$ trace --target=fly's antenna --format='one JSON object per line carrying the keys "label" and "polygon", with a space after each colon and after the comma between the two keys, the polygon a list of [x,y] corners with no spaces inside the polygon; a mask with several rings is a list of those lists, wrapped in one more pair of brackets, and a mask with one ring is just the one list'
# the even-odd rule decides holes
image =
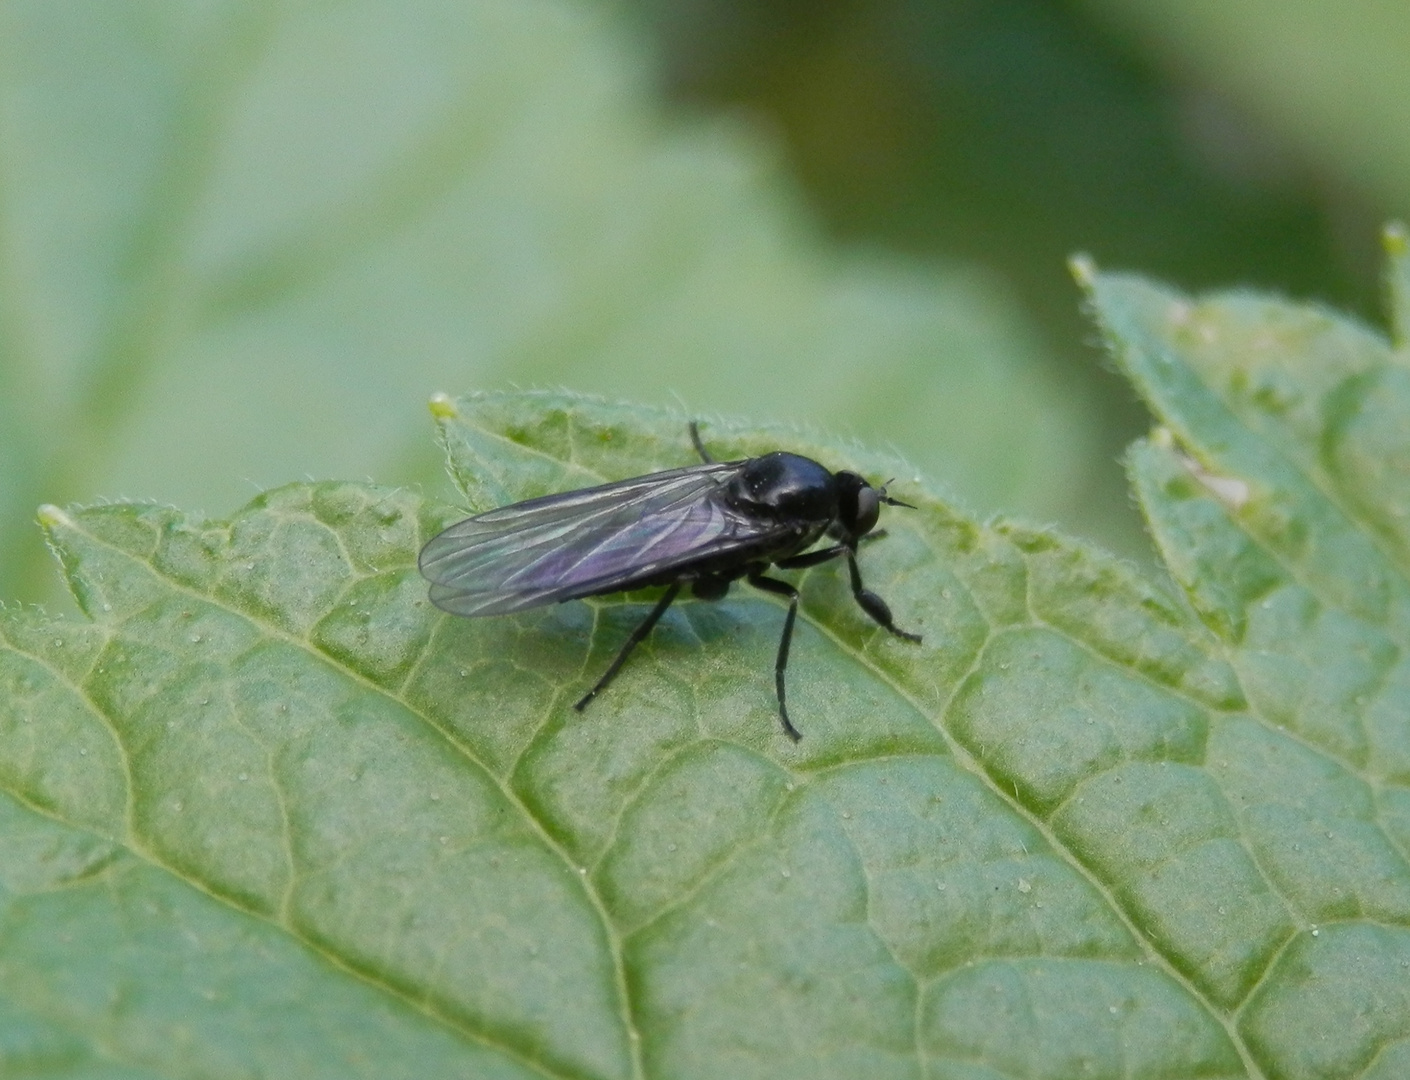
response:
{"label": "fly's antenna", "polygon": [[896,481],[894,477],[878,488],[878,493],[879,501],[887,505],[894,506],[898,506],[913,509],[919,509],[914,505],[893,497],[890,497],[887,493],[888,486]]}

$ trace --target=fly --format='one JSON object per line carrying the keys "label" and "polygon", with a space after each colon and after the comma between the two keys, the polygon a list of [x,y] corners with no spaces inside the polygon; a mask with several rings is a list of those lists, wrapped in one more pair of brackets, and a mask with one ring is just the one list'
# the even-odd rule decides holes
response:
{"label": "fly", "polygon": [[[718,600],[742,577],[759,589],[787,598],[788,605],[775,664],[776,693],[783,730],[794,742],[802,738],[787,713],[785,675],[800,593],[791,584],[765,575],[767,568],[804,569],[838,558],[847,559],[852,594],[864,613],[893,635],[919,644],[921,637],[896,627],[888,604],[863,585],[856,558],[858,543],[877,526],[881,504],[914,508],[850,471],[832,472],[809,458],[781,451],[723,463],[710,456],[693,421],[688,433],[703,463],[576,491],[530,499],[471,517],[445,529],[422,548],[418,568],[430,582],[430,599],[440,609],[459,616],[501,615],[559,602],[662,585],[666,590],[596,683],[574,706],[579,712],[608,685],[687,585],[698,600]],[[807,550],[826,537],[829,546]]]}

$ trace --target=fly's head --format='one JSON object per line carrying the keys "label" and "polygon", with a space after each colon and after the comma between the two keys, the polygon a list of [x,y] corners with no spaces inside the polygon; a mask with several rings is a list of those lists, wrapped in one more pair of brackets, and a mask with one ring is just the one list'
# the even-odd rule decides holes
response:
{"label": "fly's head", "polygon": [[878,521],[881,504],[914,508],[911,504],[888,496],[886,484],[876,488],[858,474],[848,471],[840,471],[834,475],[838,493],[837,529],[843,542],[854,545],[858,539],[874,529]]}

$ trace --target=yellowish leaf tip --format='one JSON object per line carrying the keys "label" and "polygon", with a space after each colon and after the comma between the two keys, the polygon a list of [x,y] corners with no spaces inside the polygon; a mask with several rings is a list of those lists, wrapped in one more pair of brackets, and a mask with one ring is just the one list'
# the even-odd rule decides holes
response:
{"label": "yellowish leaf tip", "polygon": [[1384,227],[1382,235],[1383,247],[1389,257],[1402,257],[1406,255],[1410,241],[1405,224],[1401,222],[1390,222]]}
{"label": "yellowish leaf tip", "polygon": [[1086,289],[1091,288],[1097,272],[1095,261],[1088,255],[1084,253],[1078,253],[1070,258],[1068,264],[1070,272],[1079,287]]}
{"label": "yellowish leaf tip", "polygon": [[40,524],[47,529],[52,529],[62,527],[72,527],[74,523],[70,517],[60,508],[51,504],[42,504],[37,511],[37,517]]}
{"label": "yellowish leaf tip", "polygon": [[437,392],[431,396],[428,405],[433,418],[439,421],[449,420],[457,418],[459,414],[454,400],[448,395],[442,392]]}

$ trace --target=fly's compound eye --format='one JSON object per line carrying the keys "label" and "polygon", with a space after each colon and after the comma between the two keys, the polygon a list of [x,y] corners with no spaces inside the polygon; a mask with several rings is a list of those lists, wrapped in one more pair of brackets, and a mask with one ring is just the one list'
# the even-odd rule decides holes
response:
{"label": "fly's compound eye", "polygon": [[853,535],[861,536],[871,531],[877,524],[881,502],[879,492],[866,484],[857,491],[855,516],[852,526]]}
{"label": "fly's compound eye", "polygon": [[871,531],[878,521],[880,504],[885,498],[884,491],[879,492],[858,474],[847,471],[842,471],[835,474],[838,492],[838,523],[845,532],[852,537],[859,537]]}

